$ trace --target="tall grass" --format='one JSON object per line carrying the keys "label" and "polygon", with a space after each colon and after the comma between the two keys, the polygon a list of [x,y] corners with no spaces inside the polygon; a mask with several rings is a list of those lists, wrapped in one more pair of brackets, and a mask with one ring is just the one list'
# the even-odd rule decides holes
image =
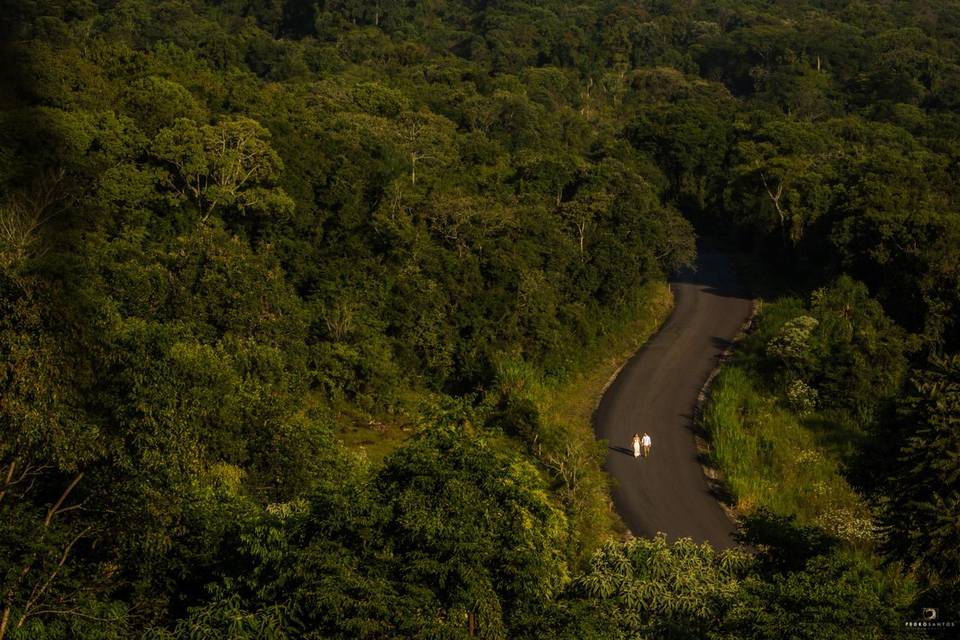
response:
{"label": "tall grass", "polygon": [[711,436],[713,460],[723,474],[740,513],[748,514],[759,508],[765,508],[782,515],[795,515],[801,523],[817,525],[856,547],[866,548],[871,545],[873,529],[868,508],[842,475],[839,455],[829,447],[820,444],[817,432],[806,425],[825,420],[823,416],[801,418],[779,405],[776,397],[762,394],[752,373],[741,366],[729,365],[722,370],[715,383],[702,417],[703,425]]}

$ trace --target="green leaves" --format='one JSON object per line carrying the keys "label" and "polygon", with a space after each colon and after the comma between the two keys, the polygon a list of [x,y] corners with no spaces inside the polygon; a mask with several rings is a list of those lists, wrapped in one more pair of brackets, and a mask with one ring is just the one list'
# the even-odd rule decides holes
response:
{"label": "green leaves", "polygon": [[36,278],[17,279],[0,270],[0,300],[3,304],[0,319],[0,462],[6,464],[20,459],[22,464],[52,465],[58,470],[73,472],[98,456],[100,452],[98,425],[79,410],[82,374],[63,348],[63,337],[51,328],[50,307],[58,296],[59,288]]}
{"label": "green leaves", "polygon": [[[840,600],[860,570],[826,562],[801,575],[744,587],[748,564],[683,543],[644,542],[605,550],[589,589],[569,589],[561,550],[581,548],[554,503],[570,506],[571,519],[606,515],[600,483],[585,488],[574,470],[603,453],[577,443],[543,444],[550,430],[522,400],[506,398],[489,424],[544,448],[557,485],[549,488],[527,458],[442,414],[380,469],[349,458],[335,441],[335,422],[396,415],[447,393],[485,406],[499,354],[512,353],[546,376],[559,376],[637,302],[642,285],[694,260],[694,232],[680,211],[767,249],[802,287],[833,281],[804,308],[764,327],[763,356],[795,407],[841,408],[871,420],[900,387],[906,345],[951,352],[959,343],[958,227],[955,16],[939,5],[914,15],[900,8],[584,2],[431,3],[279,0],[144,3],[17,2],[6,15],[0,146],[0,470],[31,469],[34,489],[3,497],[3,576],[31,575],[16,585],[15,609],[44,584],[67,544],[82,533],[46,593],[57,607],[25,621],[20,637],[127,637],[162,623],[161,637],[615,637],[625,629],[660,637],[710,636],[739,584],[744,635],[787,633],[763,598],[798,602],[819,574],[847,582],[823,597]],[[930,426],[908,454],[926,492],[903,506],[905,531],[930,522],[930,546],[943,549],[954,531],[949,490],[954,477],[948,437]],[[79,473],[78,506],[44,533],[44,511]],[[949,423],[951,408],[925,389],[907,413]],[[921,337],[908,341],[890,318]],[[804,601],[808,616],[829,615]]]}
{"label": "green leaves", "polygon": [[897,585],[861,559],[839,553],[814,556],[801,570],[775,575],[769,581],[751,577],[743,582],[742,597],[730,611],[722,638],[751,637],[769,639],[785,637],[808,638],[886,638],[907,637],[898,609],[906,604],[908,594],[899,589]]}
{"label": "green leaves", "polygon": [[[752,341],[750,349],[762,348],[774,386],[787,392],[798,408],[813,409],[811,400],[820,400],[825,408],[844,408],[865,425],[877,419],[899,390],[906,372],[908,347],[904,343],[902,332],[884,312],[879,303],[871,297],[865,286],[847,277],[841,277],[830,286],[815,290],[811,295],[808,309],[790,307],[789,301],[777,303],[772,314],[762,314],[757,339]],[[777,317],[785,313],[789,318]]]}
{"label": "green leaves", "polygon": [[810,341],[812,332],[819,323],[818,319],[808,316],[799,316],[786,322],[780,329],[776,336],[767,344],[767,355],[780,360],[787,368],[796,371],[804,370],[810,355],[811,347]]}
{"label": "green leaves", "polygon": [[749,132],[748,138],[737,143],[731,172],[733,178],[725,196],[726,206],[739,222],[751,223],[774,235],[779,235],[780,248],[796,247],[803,240],[806,233],[831,207],[835,196],[831,185],[835,172],[830,141],[819,127],[807,123],[772,118]]}
{"label": "green leaves", "polygon": [[960,356],[933,357],[929,366],[914,373],[909,392],[900,405],[902,427],[898,434],[900,449],[897,465],[888,482],[890,497],[883,510],[886,533],[885,543],[891,555],[915,566],[926,587],[951,604],[960,602],[960,577],[957,570],[960,560],[955,542],[960,532]]}
{"label": "green leaves", "polygon": [[471,604],[488,600],[487,594],[499,593],[504,611],[521,608],[557,592],[565,580],[565,567],[559,554],[565,529],[563,516],[549,502],[537,472],[528,464],[496,452],[465,428],[436,426],[388,460],[378,487],[380,494],[392,497],[391,525],[396,531],[395,550],[402,564],[408,564],[412,572],[434,588],[446,606],[470,610]]}
{"label": "green leaves", "polygon": [[[577,592],[586,595],[576,623],[582,627],[597,625],[605,629],[597,637],[622,638],[646,637],[731,639],[744,637],[771,638],[791,637],[814,638],[898,637],[903,631],[899,610],[910,595],[893,579],[856,557],[821,548],[799,558],[792,568],[769,571],[754,557],[739,549],[716,553],[707,545],[696,545],[686,538],[669,545],[662,536],[652,540],[638,539],[625,543],[609,543],[596,553],[589,569],[575,581]],[[751,539],[763,549],[781,546],[775,536],[789,533],[791,526],[782,521],[773,533]],[[777,554],[791,555],[788,546],[776,549]],[[563,634],[562,627],[553,632]]]}
{"label": "green leaves", "polygon": [[618,637],[705,637],[708,631],[715,629],[725,610],[734,602],[740,578],[746,573],[749,566],[748,557],[742,551],[727,551],[717,555],[708,545],[697,545],[687,538],[669,545],[662,535],[652,539],[635,539],[625,543],[606,543],[592,558],[589,570],[575,580],[578,590],[589,595],[605,614],[611,616],[611,625]]}
{"label": "green leaves", "polygon": [[237,604],[230,605],[242,611],[270,610],[281,605],[289,617],[282,628],[335,637],[376,638],[385,634],[406,637],[433,635],[464,638],[471,623],[483,638],[505,638],[511,627],[534,615],[541,603],[556,597],[567,583],[566,565],[560,554],[566,530],[562,514],[551,504],[538,471],[515,454],[495,449],[460,421],[463,416],[445,414],[372,473],[345,458],[331,463],[340,470],[319,485],[308,501],[278,505],[242,533],[238,560],[223,566],[224,580],[211,588]]}
{"label": "green leaves", "polygon": [[283,168],[283,163],[267,141],[269,134],[260,124],[250,118],[240,117],[225,120],[215,125],[199,125],[193,120],[179,118],[173,126],[161,130],[153,141],[151,152],[157,158],[169,164],[175,172],[171,186],[184,197],[194,202],[200,211],[204,221],[218,206],[228,210],[232,208],[242,213],[247,211],[283,215],[292,212],[293,202],[281,189],[265,186],[276,181]]}

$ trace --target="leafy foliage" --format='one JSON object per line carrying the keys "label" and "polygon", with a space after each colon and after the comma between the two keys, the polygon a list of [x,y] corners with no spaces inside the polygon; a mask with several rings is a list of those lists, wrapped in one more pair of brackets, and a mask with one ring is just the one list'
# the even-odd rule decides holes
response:
{"label": "leafy foliage", "polygon": [[[609,520],[601,480],[580,473],[598,466],[600,446],[563,442],[522,393],[505,388],[504,362],[522,362],[537,377],[564,381],[587,352],[646,302],[644,291],[696,257],[695,229],[726,229],[813,296],[762,322],[748,356],[807,421],[839,415],[862,434],[900,428],[884,421],[910,367],[960,348],[960,217],[957,210],[960,66],[957,4],[741,3],[584,2],[432,3],[277,0],[162,3],[13,0],[0,19],[0,202],[0,638],[223,637],[614,637],[625,632],[684,637],[723,633],[768,636],[786,632],[787,610],[820,616],[806,589],[832,604],[849,596],[880,621],[897,607],[856,588],[877,578],[870,570],[823,552],[778,578],[686,542],[644,541],[604,547],[584,576],[574,579],[597,540],[584,536],[585,522]],[[955,575],[922,545],[948,552],[957,461],[950,451],[949,365],[913,372],[919,389],[901,407],[901,419],[920,425],[888,490],[904,500],[887,522],[895,548],[932,585],[951,585]],[[336,435],[357,422],[417,435],[379,467],[342,448]],[[637,594],[658,614],[618,613]],[[782,402],[746,392],[747,405],[783,408]],[[863,619],[837,616],[852,629]]]}
{"label": "leafy foliage", "polygon": [[957,472],[960,447],[958,423],[960,416],[960,356],[933,359],[928,369],[918,371],[912,380],[910,395],[902,401],[900,420],[903,426],[900,438],[902,446],[896,468],[890,479],[890,498],[884,509],[887,532],[886,543],[892,557],[917,566],[926,585],[933,591],[933,596],[945,605],[953,605],[960,601],[960,577],[958,570],[956,541],[960,524],[960,486]]}

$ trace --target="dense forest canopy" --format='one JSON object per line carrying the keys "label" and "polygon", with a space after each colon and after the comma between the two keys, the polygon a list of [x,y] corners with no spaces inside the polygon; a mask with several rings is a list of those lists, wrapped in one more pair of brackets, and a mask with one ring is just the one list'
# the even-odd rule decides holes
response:
{"label": "dense forest canopy", "polygon": [[[960,618],[960,363],[960,2],[534,0],[530,2],[233,0],[12,0],[0,23],[0,638],[586,638],[897,637],[919,603],[934,601]],[[695,228],[750,252],[807,302],[760,324],[756,367],[776,390],[790,389],[859,424],[863,455],[900,464],[851,465],[850,476],[874,507],[882,541],[866,555],[785,515],[757,512],[742,527],[754,554],[657,539],[615,542],[591,514],[604,508],[583,487],[597,453],[564,449],[510,375],[518,369],[559,381],[578,369],[583,354],[645,304],[644,288],[696,259]],[[339,437],[344,425],[360,422],[410,434],[383,463],[371,461]]]}

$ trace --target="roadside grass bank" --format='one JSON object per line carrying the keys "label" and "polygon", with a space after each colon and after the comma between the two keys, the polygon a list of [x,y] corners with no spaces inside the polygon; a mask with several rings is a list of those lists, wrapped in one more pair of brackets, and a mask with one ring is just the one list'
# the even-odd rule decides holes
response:
{"label": "roadside grass bank", "polygon": [[701,417],[702,427],[710,438],[712,461],[721,472],[738,514],[745,517],[761,510],[795,518],[802,525],[815,526],[854,549],[872,554],[877,534],[869,504],[851,483],[851,470],[856,465],[871,426],[890,405],[906,371],[902,336],[861,284],[842,277],[829,286],[815,290],[804,298],[783,297],[761,303],[751,330],[719,374]]}
{"label": "roadside grass bank", "polygon": [[711,462],[720,472],[748,542],[755,543],[758,533],[784,545],[786,556],[799,555],[818,547],[832,559],[845,558],[869,584],[868,591],[889,594],[904,617],[917,595],[916,577],[897,563],[885,560],[880,553],[881,531],[867,500],[851,482],[851,471],[864,462],[862,453],[871,425],[895,393],[905,365],[899,336],[879,308],[868,300],[861,285],[841,279],[829,287],[813,291],[808,300],[786,297],[762,304],[750,331],[718,374],[699,420],[709,439]]}
{"label": "roadside grass bank", "polygon": [[550,378],[520,358],[505,358],[499,363],[497,372],[499,407],[494,416],[500,415],[505,429],[524,442],[530,452],[550,471],[556,496],[566,511],[571,531],[568,556],[581,561],[587,559],[602,542],[621,535],[626,530],[612,506],[609,477],[603,469],[608,444],[595,438],[592,422],[592,415],[605,389],[627,361],[660,327],[672,311],[673,297],[667,282],[653,282],[639,291],[635,303],[624,310],[620,317],[609,323],[611,329],[592,347],[583,352],[562,378]]}
{"label": "roadside grass bank", "polygon": [[843,476],[843,459],[836,448],[847,443],[829,443],[824,436],[826,432],[849,429],[835,416],[813,413],[800,417],[784,406],[784,399],[763,390],[750,370],[735,359],[719,373],[702,416],[703,425],[710,436],[713,462],[720,469],[739,515],[749,516],[762,509],[784,516],[795,516],[800,524],[817,526],[833,536],[857,548],[869,549],[873,542],[874,528],[868,507]]}
{"label": "roadside grass bank", "polygon": [[548,382],[544,387],[538,406],[543,420],[556,425],[567,425],[567,430],[593,438],[592,416],[604,392],[619,371],[636,351],[641,348],[666,320],[673,308],[673,295],[667,282],[657,282],[648,285],[639,295],[640,302],[623,319],[623,324],[610,332],[592,349],[585,354],[578,368],[562,381]]}

